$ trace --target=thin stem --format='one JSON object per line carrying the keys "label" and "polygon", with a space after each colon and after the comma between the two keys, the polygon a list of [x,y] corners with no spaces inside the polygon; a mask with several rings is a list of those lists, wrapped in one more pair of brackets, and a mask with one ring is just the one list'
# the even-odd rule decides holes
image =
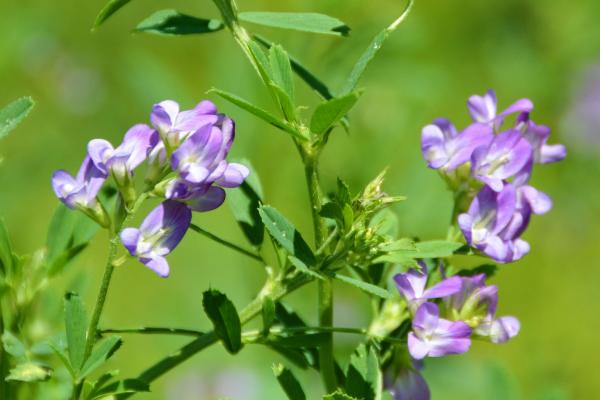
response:
{"label": "thin stem", "polygon": [[205,236],[214,241],[240,253],[264,264],[266,264],[263,258],[259,255],[230,242],[215,235],[194,224],[190,224],[190,229]]}
{"label": "thin stem", "polygon": [[102,336],[106,334],[116,333],[123,334],[156,334],[169,335],[190,336],[194,336],[196,337],[204,335],[206,333],[199,331],[190,329],[180,328],[156,327],[142,327],[138,328],[113,328],[101,329],[97,331],[99,336]]}

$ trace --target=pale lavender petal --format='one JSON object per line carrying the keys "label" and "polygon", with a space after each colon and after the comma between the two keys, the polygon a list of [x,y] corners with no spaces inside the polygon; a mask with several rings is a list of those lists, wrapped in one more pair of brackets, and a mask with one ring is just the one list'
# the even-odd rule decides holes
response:
{"label": "pale lavender petal", "polygon": [[111,143],[103,139],[92,139],[88,144],[87,148],[88,154],[95,166],[104,174],[108,174],[107,163],[108,159],[113,155],[114,149]]}
{"label": "pale lavender petal", "polygon": [[225,192],[221,187],[211,186],[206,192],[200,195],[191,198],[186,202],[192,210],[201,212],[208,211],[218,208],[224,202],[225,198]]}
{"label": "pale lavender petal", "polygon": [[518,319],[514,317],[510,316],[506,316],[498,319],[492,322],[489,336],[491,341],[494,343],[504,343],[518,334],[520,330],[520,323]]}
{"label": "pale lavender petal", "polygon": [[460,291],[462,286],[462,280],[458,276],[453,276],[439,283],[428,289],[424,292],[422,297],[430,299],[437,298],[445,297],[456,293]]}
{"label": "pale lavender petal", "polygon": [[199,113],[202,114],[215,114],[217,113],[217,109],[216,105],[212,102],[208,100],[204,100],[199,103],[198,103],[194,109]]}
{"label": "pale lavender petal", "polygon": [[483,96],[474,95],[470,97],[467,103],[470,115],[475,122],[484,123],[489,123],[496,117],[497,103],[495,92],[492,90],[488,90],[488,92]]}
{"label": "pale lavender petal", "polygon": [[179,112],[179,105],[175,101],[169,100],[165,100],[153,106],[150,118],[152,125],[158,130],[164,132],[169,132],[171,129],[176,119]]}
{"label": "pale lavender petal", "polygon": [[187,181],[191,183],[198,184],[204,182],[208,176],[209,176],[210,172],[207,168],[202,165],[195,163],[187,164],[186,168],[181,170],[181,177]]}
{"label": "pale lavender petal", "polygon": [[417,310],[413,319],[412,323],[413,329],[418,335],[425,334],[429,332],[433,332],[437,327],[440,320],[439,315],[439,309],[437,305],[430,302],[426,302],[421,305]]}
{"label": "pale lavender petal", "polygon": [[140,261],[156,273],[161,277],[166,278],[169,276],[170,272],[169,264],[165,258],[161,256],[157,256],[152,258],[142,259]]}
{"label": "pale lavender petal", "polygon": [[234,188],[240,186],[248,176],[250,172],[248,168],[242,164],[234,163],[229,163],[221,178],[216,181],[216,183],[223,187],[228,188]]}
{"label": "pale lavender petal", "polygon": [[140,230],[135,228],[124,228],[120,235],[121,240],[124,246],[132,256],[136,256],[137,245],[139,240],[140,234]]}
{"label": "pale lavender petal", "polygon": [[407,342],[409,352],[411,356],[415,359],[419,360],[425,358],[428,354],[431,349],[430,345],[425,341],[422,340],[418,337],[413,332],[409,332]]}
{"label": "pale lavender petal", "polygon": [[79,203],[85,202],[85,195],[84,186],[76,181],[69,173],[63,170],[58,170],[53,173],[51,182],[54,191],[57,197],[67,206],[73,209]]}
{"label": "pale lavender petal", "polygon": [[422,130],[421,139],[421,147],[424,159],[428,162],[428,167],[435,169],[440,168],[445,165],[448,160],[448,156],[444,148],[445,137],[441,129],[436,125],[426,125]]}
{"label": "pale lavender petal", "polygon": [[[434,357],[440,357],[448,355],[462,354],[468,351],[471,345],[471,341],[470,338],[437,338],[431,341],[431,348],[427,356]],[[468,328],[468,326],[461,322],[456,322],[456,324],[461,324]]]}
{"label": "pale lavender petal", "polygon": [[542,145],[540,152],[540,163],[544,164],[547,163],[551,163],[560,161],[566,158],[567,153],[566,146],[559,144],[554,145]]}
{"label": "pale lavender petal", "polygon": [[510,261],[510,251],[509,244],[501,239],[497,236],[491,236],[485,243],[481,245],[480,249],[489,256],[493,259],[499,262],[506,262]]}
{"label": "pale lavender petal", "polygon": [[489,145],[493,138],[494,137],[492,128],[488,125],[478,123],[474,123],[468,127],[454,139],[453,143],[454,151],[446,165],[447,170],[451,171],[455,169],[459,166],[470,160],[474,150],[479,147]]}
{"label": "pale lavender petal", "polygon": [[518,100],[498,115],[498,117],[503,117],[510,114],[515,113],[530,113],[533,109],[534,105],[533,105],[532,101],[526,98]]}
{"label": "pale lavender petal", "polygon": [[132,171],[145,161],[151,149],[156,146],[159,140],[158,132],[144,124],[138,124],[130,128],[125,135],[123,142],[115,151],[116,155],[120,155],[127,156],[127,168],[130,173]]}

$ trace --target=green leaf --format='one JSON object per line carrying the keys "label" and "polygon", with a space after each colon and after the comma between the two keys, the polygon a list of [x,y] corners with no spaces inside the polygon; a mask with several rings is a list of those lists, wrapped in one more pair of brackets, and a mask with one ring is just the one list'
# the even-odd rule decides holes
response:
{"label": "green leaf", "polygon": [[81,369],[80,373],[78,375],[79,379],[83,379],[103,364],[119,349],[122,344],[121,338],[117,336],[111,336],[98,343]]}
{"label": "green leaf", "polygon": [[299,259],[291,255],[288,257],[292,265],[301,272],[314,277],[321,280],[325,280],[325,279],[322,275],[315,271],[311,269],[304,263]]}
{"label": "green leaf", "polygon": [[365,400],[380,400],[382,395],[381,390],[383,384],[382,380],[382,376],[377,356],[373,347],[368,347],[364,344],[360,344],[351,358],[348,368],[346,384],[346,392],[351,396]]}
{"label": "green leaf", "polygon": [[220,20],[199,18],[178,12],[172,9],[164,9],[156,12],[138,24],[134,31],[152,33],[160,35],[184,35],[210,33],[224,29],[224,25]]}
{"label": "green leaf", "polygon": [[102,9],[97,16],[94,24],[94,28],[96,28],[102,24],[107,20],[114,14],[131,1],[132,0],[110,0]]}
{"label": "green leaf", "polygon": [[358,399],[348,395],[345,393],[340,389],[339,388],[336,392],[328,394],[323,396],[322,400],[360,400]]}
{"label": "green leaf", "polygon": [[333,277],[345,283],[349,284],[358,288],[367,293],[386,299],[391,297],[388,291],[378,286],[356,279],[347,276],[334,273]]}
{"label": "green leaf", "polygon": [[0,139],[8,135],[8,133],[16,127],[29,113],[35,104],[31,97],[22,97],[12,102],[0,110]]}
{"label": "green leaf", "polygon": [[79,371],[84,361],[84,356],[86,344],[86,339],[87,319],[85,309],[79,295],[75,293],[67,293],[65,296],[65,323],[66,329],[67,347],[70,363],[75,370]]}
{"label": "green leaf", "polygon": [[392,24],[382,31],[375,37],[356,63],[347,80],[340,92],[340,95],[345,95],[354,91],[359,81],[368,65],[376,55],[381,48],[383,44],[390,34],[395,31],[408,14],[413,4],[413,0],[409,0],[406,7],[402,13]]}
{"label": "green leaf", "polygon": [[416,265],[415,259],[430,258],[440,258],[449,257],[465,245],[455,242],[441,240],[418,242],[413,245],[411,240],[405,239],[400,240],[381,247],[385,251],[389,251],[389,253],[377,258],[374,262],[387,262],[398,263],[412,266]]}
{"label": "green leaf", "polygon": [[399,230],[399,221],[397,215],[389,209],[385,209],[380,211],[373,216],[369,222],[369,227],[375,230],[378,235],[383,236],[389,238],[394,238],[398,236]]}
{"label": "green leaf", "polygon": [[273,300],[270,296],[265,296],[263,299],[261,312],[262,316],[263,326],[263,331],[267,333],[273,325],[275,321],[275,304]]}
{"label": "green leaf", "polygon": [[208,93],[215,93],[226,100],[258,117],[264,121],[296,137],[305,141],[306,138],[292,128],[284,121],[266,111],[231,93],[217,89],[211,89]]}
{"label": "green leaf", "polygon": [[273,207],[267,206],[263,206],[259,208],[259,213],[264,224],[268,232],[289,254],[297,258],[309,266],[313,266],[316,260],[312,251],[301,235],[289,221]]}
{"label": "green leaf", "polygon": [[76,379],[77,375],[75,371],[72,366],[67,354],[66,354],[64,350],[60,344],[53,341],[49,341],[48,344],[61,361],[65,366],[73,379]]}
{"label": "green leaf", "polygon": [[342,36],[346,36],[349,32],[350,28],[338,19],[323,14],[315,13],[268,12],[243,12],[238,15],[239,19],[243,21],[271,27],[309,32]]}
{"label": "green leaf", "polygon": [[22,360],[26,358],[26,348],[24,344],[13,334],[9,330],[5,330],[2,336],[2,342],[5,352],[9,354],[18,360]]}
{"label": "green leaf", "polygon": [[215,333],[229,352],[233,354],[237,353],[242,348],[241,335],[241,324],[239,316],[235,307],[231,301],[223,294],[216,290],[211,289],[204,292],[202,301],[204,309],[209,318],[214,325]]}
{"label": "green leaf", "polygon": [[[279,104],[281,110],[285,117],[289,121],[297,121],[298,118],[296,112],[295,106],[292,100],[286,91],[282,88],[273,82],[268,85],[274,93]],[[303,135],[299,134],[301,139],[307,139]]]}
{"label": "green leaf", "polygon": [[274,364],[272,368],[275,375],[281,387],[289,400],[306,400],[306,396],[299,382],[290,369],[285,367],[280,363],[278,364]]}
{"label": "green leaf", "polygon": [[258,209],[262,202],[262,189],[258,175],[247,160],[240,160],[241,163],[247,166],[250,170],[250,174],[243,184],[238,188],[229,191],[226,198],[235,218],[248,241],[255,247],[260,248],[264,240],[264,225],[259,214]]}
{"label": "green leaf", "polygon": [[269,58],[265,54],[259,44],[252,39],[248,44],[253,57],[257,65],[259,72],[261,76],[265,82],[269,82],[273,81],[271,69],[270,62]]}
{"label": "green leaf", "polygon": [[26,362],[17,365],[16,367],[10,370],[9,375],[4,379],[7,381],[35,382],[44,381],[48,380],[52,374],[52,369],[48,367],[35,362]]}
{"label": "green leaf", "polygon": [[433,241],[429,241],[419,242],[415,244],[416,248],[416,254],[413,258],[437,258],[448,257],[452,255],[455,251],[463,247],[462,243],[440,240]]}
{"label": "green leaf", "polygon": [[88,398],[91,400],[101,399],[110,396],[114,396],[120,394],[130,393],[149,392],[150,388],[148,383],[138,379],[127,379],[115,382],[114,382],[93,391]]}
{"label": "green leaf", "polygon": [[12,276],[14,269],[14,258],[10,241],[9,235],[3,220],[0,217],[0,278],[4,277],[8,277]]}
{"label": "green leaf", "polygon": [[311,119],[310,126],[311,131],[316,134],[321,135],[325,134],[331,127],[341,120],[356,103],[360,96],[360,92],[353,92],[346,95],[328,100],[320,104],[316,109]]}
{"label": "green leaf", "polygon": [[274,82],[285,91],[293,103],[295,96],[295,92],[292,71],[288,55],[281,45],[275,45],[270,48],[269,55],[272,77]]}

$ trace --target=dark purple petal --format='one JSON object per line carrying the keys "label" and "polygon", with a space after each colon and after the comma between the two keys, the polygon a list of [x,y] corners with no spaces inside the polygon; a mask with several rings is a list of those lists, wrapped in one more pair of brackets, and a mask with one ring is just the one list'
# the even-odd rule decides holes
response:
{"label": "dark purple petal", "polygon": [[221,187],[211,186],[206,192],[193,196],[187,200],[187,203],[192,210],[201,212],[208,211],[218,208],[224,202],[225,198],[225,192]]}
{"label": "dark purple petal", "polygon": [[386,373],[384,379],[384,387],[391,393],[393,400],[431,400],[430,391],[426,382],[419,372],[411,368],[403,368],[395,377],[390,375],[389,373]]}
{"label": "dark purple petal", "polygon": [[422,297],[427,280],[426,271],[422,272],[410,268],[409,271],[405,273],[400,273],[395,275],[394,278],[397,287],[402,296],[409,302]]}

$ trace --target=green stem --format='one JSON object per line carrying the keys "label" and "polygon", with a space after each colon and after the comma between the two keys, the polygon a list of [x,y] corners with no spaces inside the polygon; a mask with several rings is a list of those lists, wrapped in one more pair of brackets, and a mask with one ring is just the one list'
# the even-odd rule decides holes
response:
{"label": "green stem", "polygon": [[103,336],[107,334],[115,333],[122,334],[151,334],[171,335],[188,336],[192,336],[196,337],[204,335],[205,333],[200,331],[188,329],[180,328],[156,327],[143,327],[139,328],[114,328],[102,329],[98,330],[98,335]]}
{"label": "green stem", "polygon": [[190,229],[203,235],[214,241],[223,245],[242,254],[251,258],[264,264],[266,264],[264,260],[261,256],[232,243],[213,234],[194,224],[190,224]]}

